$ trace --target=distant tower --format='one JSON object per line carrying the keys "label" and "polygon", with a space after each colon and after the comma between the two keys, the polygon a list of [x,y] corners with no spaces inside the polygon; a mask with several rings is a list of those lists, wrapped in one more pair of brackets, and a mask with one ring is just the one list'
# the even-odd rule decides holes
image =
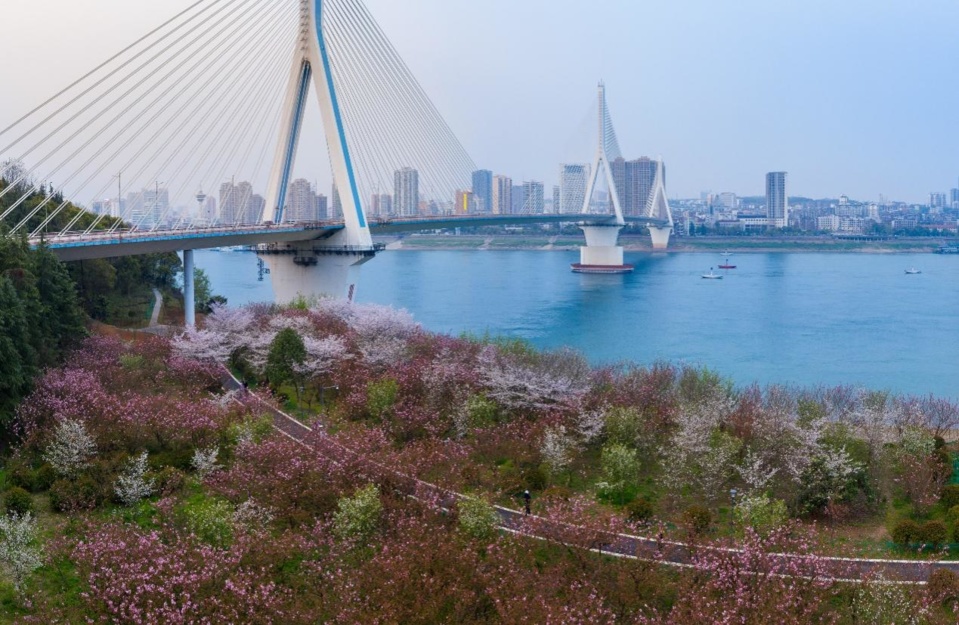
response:
{"label": "distant tower", "polygon": [[523,192],[523,212],[529,214],[542,214],[544,211],[544,186],[542,182],[534,181],[525,181],[522,186]]}
{"label": "distant tower", "polygon": [[493,180],[493,193],[492,214],[510,214],[512,206],[512,181],[510,177],[501,175],[496,175]]}
{"label": "distant tower", "polygon": [[788,226],[788,202],[786,190],[786,180],[787,172],[769,172],[766,176],[766,193],[767,215],[768,224],[773,227],[782,228]]}
{"label": "distant tower", "polygon": [[589,179],[590,167],[586,164],[560,164],[560,173],[559,199],[557,204],[554,208],[554,212],[570,214],[580,212],[584,205],[587,184]]}
{"label": "distant tower", "polygon": [[414,216],[418,214],[419,210],[419,178],[417,170],[409,167],[405,167],[394,172],[394,195],[393,206],[397,215],[402,216]]}
{"label": "distant tower", "polygon": [[493,182],[493,173],[489,170],[478,170],[473,172],[472,177],[472,192],[478,203],[480,211],[488,214],[492,212],[493,198],[492,188]]}

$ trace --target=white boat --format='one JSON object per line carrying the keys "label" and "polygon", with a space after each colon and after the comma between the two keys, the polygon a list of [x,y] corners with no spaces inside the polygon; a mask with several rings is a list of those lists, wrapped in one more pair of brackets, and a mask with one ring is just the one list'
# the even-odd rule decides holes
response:
{"label": "white boat", "polygon": [[923,272],[915,267],[908,269],[905,270],[905,274],[909,275],[913,275],[920,274]]}
{"label": "white boat", "polygon": [[709,273],[701,275],[703,279],[723,279],[723,275],[714,273],[712,267],[710,267],[710,269]]}

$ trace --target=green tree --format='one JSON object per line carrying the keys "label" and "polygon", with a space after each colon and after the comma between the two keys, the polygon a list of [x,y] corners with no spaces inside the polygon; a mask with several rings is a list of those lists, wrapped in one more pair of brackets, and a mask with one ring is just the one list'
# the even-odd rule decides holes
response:
{"label": "green tree", "polygon": [[360,540],[368,538],[374,533],[379,523],[383,508],[380,498],[379,490],[376,485],[370,484],[356,491],[353,497],[342,497],[338,503],[338,510],[334,513],[333,522],[335,534],[341,538]]}
{"label": "green tree", "polygon": [[274,388],[278,388],[282,384],[296,380],[296,365],[303,363],[306,357],[306,350],[303,340],[296,331],[291,328],[285,328],[278,333],[271,343],[265,371],[267,379]]}
{"label": "green tree", "polygon": [[210,281],[204,269],[196,268],[194,272],[194,304],[196,312],[205,313],[209,313],[213,295]]}
{"label": "green tree", "polygon": [[32,352],[28,338],[27,320],[23,304],[9,279],[0,275],[0,421],[0,425],[6,426],[11,420],[14,408],[29,386],[29,381],[35,371],[28,357]]}

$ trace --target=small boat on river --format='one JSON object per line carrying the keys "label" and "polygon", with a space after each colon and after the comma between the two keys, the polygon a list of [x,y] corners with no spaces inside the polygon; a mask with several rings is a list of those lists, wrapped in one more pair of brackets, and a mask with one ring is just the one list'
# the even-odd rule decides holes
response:
{"label": "small boat on river", "polygon": [[712,267],[710,267],[710,269],[709,273],[703,274],[702,277],[704,279],[723,279],[723,275],[714,273]]}
{"label": "small boat on river", "polygon": [[913,267],[905,270],[905,274],[910,275],[922,274],[922,271],[918,269]]}

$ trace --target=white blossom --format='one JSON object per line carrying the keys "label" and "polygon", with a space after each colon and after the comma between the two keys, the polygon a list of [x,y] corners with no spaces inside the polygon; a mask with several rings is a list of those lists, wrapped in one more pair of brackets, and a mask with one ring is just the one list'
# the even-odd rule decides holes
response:
{"label": "white blossom", "polygon": [[746,454],[742,464],[737,467],[737,471],[751,492],[760,492],[766,489],[778,472],[779,468],[772,468],[765,462],[763,458],[749,450]]}
{"label": "white blossom", "polygon": [[90,465],[90,461],[96,454],[96,445],[92,436],[88,433],[85,425],[82,421],[66,419],[60,421],[55,428],[52,440],[43,455],[44,459],[49,463],[58,474],[68,477],[73,477]]}
{"label": "white blossom", "polygon": [[115,485],[115,492],[119,500],[125,505],[132,505],[152,494],[154,490],[154,480],[146,478],[148,456],[146,450],[139,455],[130,459],[123,471],[119,476]]}
{"label": "white blossom", "polygon": [[542,410],[564,405],[575,405],[587,390],[588,379],[579,368],[566,369],[556,358],[531,363],[503,354],[494,346],[487,346],[480,354],[478,360],[483,381],[487,388],[487,395],[509,410]]}
{"label": "white blossom", "polygon": [[0,563],[11,579],[16,590],[21,593],[26,578],[35,570],[42,566],[42,548],[37,545],[38,539],[38,530],[36,521],[30,512],[23,515],[14,513],[0,518]]}
{"label": "white blossom", "polygon": [[588,411],[584,411],[579,413],[576,424],[578,433],[584,444],[588,445],[598,440],[603,434],[605,430],[606,414],[606,407]]}
{"label": "white blossom", "polygon": [[544,461],[552,474],[560,473],[570,465],[575,444],[571,437],[567,433],[564,426],[546,428],[540,448]]}
{"label": "white blossom", "polygon": [[191,460],[191,465],[201,480],[205,478],[212,473],[221,468],[217,461],[217,457],[219,453],[219,447],[215,445],[206,449],[196,449]]}
{"label": "white blossom", "polygon": [[302,335],[307,356],[303,362],[295,365],[296,372],[309,378],[321,376],[331,372],[336,364],[349,356],[345,341],[339,336],[330,336],[323,338],[317,338],[309,334]]}
{"label": "white blossom", "polygon": [[234,512],[233,519],[234,523],[255,531],[261,531],[267,529],[274,519],[274,515],[268,507],[262,506],[252,499],[248,499],[239,505]]}

